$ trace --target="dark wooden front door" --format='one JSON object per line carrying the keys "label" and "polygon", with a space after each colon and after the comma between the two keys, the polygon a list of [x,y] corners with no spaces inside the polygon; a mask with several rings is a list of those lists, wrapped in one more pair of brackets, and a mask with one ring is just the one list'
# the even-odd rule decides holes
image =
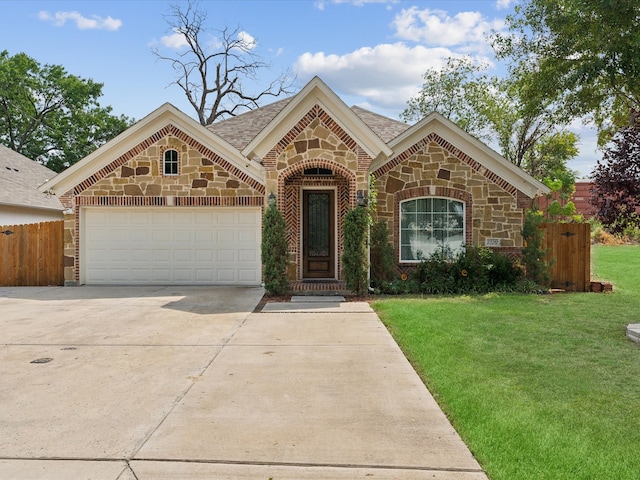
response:
{"label": "dark wooden front door", "polygon": [[335,278],[335,219],[334,190],[303,190],[303,278]]}

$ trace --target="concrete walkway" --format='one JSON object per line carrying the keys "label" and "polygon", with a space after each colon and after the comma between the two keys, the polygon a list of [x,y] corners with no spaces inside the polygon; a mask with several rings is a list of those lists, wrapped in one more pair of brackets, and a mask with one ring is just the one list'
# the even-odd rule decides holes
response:
{"label": "concrete walkway", "polygon": [[[0,375],[4,382],[0,397],[0,478],[141,480],[186,479],[338,479],[371,478],[386,479],[487,480],[480,468],[367,302],[342,302],[340,298],[293,298],[291,302],[267,304],[260,313],[251,313],[261,296],[260,289],[224,290],[175,289],[107,290],[96,298],[97,291],[84,287],[16,294],[0,290]],[[25,360],[52,358],[47,364],[33,364]]]}

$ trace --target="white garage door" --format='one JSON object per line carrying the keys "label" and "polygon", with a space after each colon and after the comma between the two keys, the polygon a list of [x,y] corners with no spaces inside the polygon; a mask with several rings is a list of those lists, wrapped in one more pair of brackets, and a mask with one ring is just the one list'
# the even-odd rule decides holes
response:
{"label": "white garage door", "polygon": [[234,285],[259,285],[261,281],[260,245],[261,239],[261,209],[256,207],[226,208],[203,207],[199,208],[147,207],[139,208],[82,208],[83,235],[81,241],[81,282],[88,284],[115,284],[130,285],[135,284]]}

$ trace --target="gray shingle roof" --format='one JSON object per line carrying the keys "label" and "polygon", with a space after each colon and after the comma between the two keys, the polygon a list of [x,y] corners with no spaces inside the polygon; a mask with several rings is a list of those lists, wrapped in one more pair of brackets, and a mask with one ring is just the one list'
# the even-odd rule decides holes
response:
{"label": "gray shingle roof", "polygon": [[39,186],[55,176],[57,173],[3,145],[0,145],[0,204],[59,210],[64,209],[58,198],[54,195],[45,194],[37,190]]}
{"label": "gray shingle roof", "polygon": [[384,116],[367,110],[357,106],[354,106],[350,109],[365,122],[378,137],[386,143],[387,143],[411,127],[411,125]]}
{"label": "gray shingle roof", "polygon": [[294,97],[284,99],[234,117],[211,124],[207,128],[228,142],[240,151],[244,149],[262,130]]}
{"label": "gray shingle roof", "polygon": [[[228,142],[239,150],[243,150],[294,97],[290,97],[273,103],[228,119],[211,124],[207,128]],[[354,113],[363,120],[380,139],[387,143],[408,129],[410,125],[369,111],[359,107],[355,106],[351,108]]]}

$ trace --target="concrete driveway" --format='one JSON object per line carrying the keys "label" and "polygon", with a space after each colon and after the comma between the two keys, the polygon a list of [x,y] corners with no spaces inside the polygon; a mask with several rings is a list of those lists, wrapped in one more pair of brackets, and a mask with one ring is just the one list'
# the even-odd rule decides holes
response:
{"label": "concrete driveway", "polygon": [[368,304],[338,302],[269,304],[261,313],[252,313],[264,293],[260,288],[220,287],[80,287],[72,288],[0,287],[0,478],[140,480],[159,479],[259,479],[374,478],[486,480],[477,464]]}

